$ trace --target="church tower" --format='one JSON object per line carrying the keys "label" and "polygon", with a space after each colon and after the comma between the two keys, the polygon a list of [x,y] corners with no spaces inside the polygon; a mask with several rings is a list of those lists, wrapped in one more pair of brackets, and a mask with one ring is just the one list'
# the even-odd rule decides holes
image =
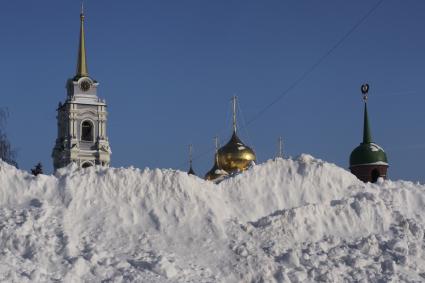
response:
{"label": "church tower", "polygon": [[67,96],[64,103],[60,102],[57,111],[57,120],[58,132],[55,146],[52,153],[53,161],[55,170],[65,166],[72,162],[83,168],[95,165],[109,166],[111,152],[106,130],[107,114],[107,106],[105,100],[100,99],[97,95],[98,82],[89,76],[87,63],[85,43],[84,22],[85,18],[84,11],[82,6],[80,17],[80,33],[78,55],[76,75],[67,81],[66,87],[67,91]]}

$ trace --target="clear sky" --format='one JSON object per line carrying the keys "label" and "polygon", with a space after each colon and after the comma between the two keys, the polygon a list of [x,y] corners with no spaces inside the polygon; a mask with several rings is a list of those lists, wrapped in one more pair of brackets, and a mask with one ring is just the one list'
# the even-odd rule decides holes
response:
{"label": "clear sky", "polygon": [[[218,134],[222,143],[227,142],[231,132],[230,98],[237,94],[242,111],[239,117],[241,139],[255,149],[260,163],[276,155],[278,137],[283,135],[286,154],[292,157],[304,152],[347,168],[350,152],[361,142],[363,109],[359,86],[364,82],[370,83],[369,112],[373,139],[386,150],[390,163],[389,178],[424,182],[425,136],[425,82],[425,0],[386,0],[336,49],[304,80],[260,116],[256,116],[263,108],[278,97],[348,32],[377,2],[369,0],[347,1],[334,0],[312,1],[253,1],[249,0],[135,1],[87,0],[86,5],[86,42],[90,75],[100,82],[99,95],[107,100],[109,107],[109,136],[113,153],[112,166],[124,166],[174,168],[187,170],[187,147],[191,142],[194,146],[194,170],[202,176],[213,164],[213,137]],[[80,1],[37,0],[4,1],[0,10],[0,78],[1,84],[0,107],[8,107],[11,114],[7,129],[11,140],[18,150],[20,168],[29,169],[40,160],[48,173],[52,171],[51,153],[56,137],[56,106],[65,99],[65,82],[75,74],[78,41]]]}

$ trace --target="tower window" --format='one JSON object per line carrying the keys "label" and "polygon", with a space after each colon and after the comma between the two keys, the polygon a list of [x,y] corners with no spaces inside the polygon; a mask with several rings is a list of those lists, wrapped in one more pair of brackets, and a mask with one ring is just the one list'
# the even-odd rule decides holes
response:
{"label": "tower window", "polygon": [[93,141],[93,124],[89,121],[85,121],[82,123],[81,134],[81,140],[84,141]]}

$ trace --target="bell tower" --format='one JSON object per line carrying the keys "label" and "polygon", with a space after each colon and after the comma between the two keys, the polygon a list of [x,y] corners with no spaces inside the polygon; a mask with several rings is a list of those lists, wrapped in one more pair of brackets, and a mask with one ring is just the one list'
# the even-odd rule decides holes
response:
{"label": "bell tower", "polygon": [[52,154],[54,171],[73,162],[83,168],[95,165],[109,166],[111,152],[107,135],[106,127],[107,123],[107,105],[105,101],[97,96],[97,90],[99,83],[89,76],[86,55],[85,41],[84,22],[85,18],[83,6],[82,5],[80,17],[80,32],[77,65],[76,75],[67,81],[66,87],[67,91],[67,96],[64,102],[60,102],[57,109],[57,123],[58,131],[55,145]]}

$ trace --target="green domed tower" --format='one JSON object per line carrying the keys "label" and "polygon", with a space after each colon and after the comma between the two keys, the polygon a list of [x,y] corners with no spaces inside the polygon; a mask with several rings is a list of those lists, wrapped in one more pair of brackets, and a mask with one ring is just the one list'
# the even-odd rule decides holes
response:
{"label": "green domed tower", "polygon": [[364,102],[364,118],[363,141],[360,145],[353,150],[350,156],[350,168],[351,172],[364,182],[376,182],[379,177],[386,178],[387,174],[387,170],[389,166],[386,154],[382,147],[372,142],[371,134],[368,117],[367,106],[367,102],[369,87],[368,83],[361,86]]}

